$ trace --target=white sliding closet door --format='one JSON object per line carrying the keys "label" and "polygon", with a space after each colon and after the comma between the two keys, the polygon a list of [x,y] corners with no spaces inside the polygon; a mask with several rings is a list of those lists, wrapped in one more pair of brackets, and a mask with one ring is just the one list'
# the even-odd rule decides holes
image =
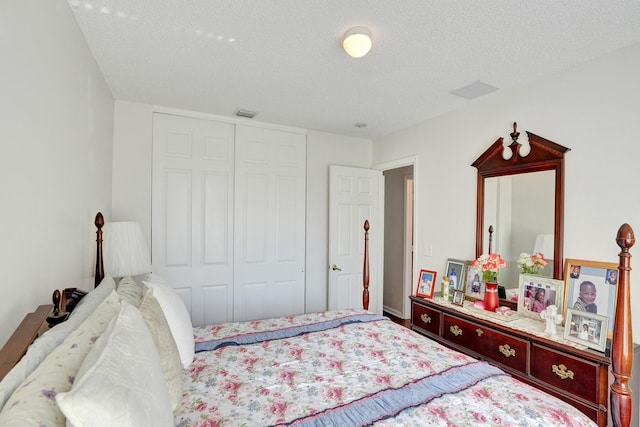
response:
{"label": "white sliding closet door", "polygon": [[233,282],[234,124],[155,113],[153,119],[152,258],[153,271],[168,280],[185,303],[190,312],[194,325],[232,321]]}
{"label": "white sliding closet door", "polygon": [[256,319],[304,312],[305,278],[306,135],[299,133],[237,125],[209,120],[155,113],[153,120],[152,262],[153,270],[168,280],[188,307],[194,325]]}
{"label": "white sliding closet door", "polygon": [[306,135],[275,130],[236,125],[235,201],[234,256],[234,321],[251,320],[277,316],[303,313],[305,293],[305,241]]}

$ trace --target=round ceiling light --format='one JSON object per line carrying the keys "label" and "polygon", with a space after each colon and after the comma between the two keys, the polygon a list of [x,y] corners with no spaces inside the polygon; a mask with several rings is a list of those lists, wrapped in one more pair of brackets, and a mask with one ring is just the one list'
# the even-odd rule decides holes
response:
{"label": "round ceiling light", "polygon": [[345,32],[343,42],[343,48],[349,55],[355,58],[359,58],[365,56],[370,50],[372,46],[371,32],[368,28],[361,26],[351,28]]}

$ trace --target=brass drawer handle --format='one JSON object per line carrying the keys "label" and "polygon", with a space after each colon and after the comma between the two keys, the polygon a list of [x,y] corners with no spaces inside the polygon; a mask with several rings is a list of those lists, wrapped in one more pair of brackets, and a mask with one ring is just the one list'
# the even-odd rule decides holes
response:
{"label": "brass drawer handle", "polygon": [[483,330],[479,328],[478,329],[477,327],[476,332],[479,338],[480,337],[481,337],[483,333]]}
{"label": "brass drawer handle", "polygon": [[507,344],[503,345],[500,345],[499,348],[500,353],[501,353],[506,357],[511,357],[511,356],[515,357],[516,353],[514,349],[511,349],[509,345]]}
{"label": "brass drawer handle", "polygon": [[463,330],[456,325],[454,325],[450,327],[450,329],[451,333],[455,336],[459,336],[463,334]]}
{"label": "brass drawer handle", "polygon": [[565,365],[561,364],[562,365],[552,365],[552,371],[563,380],[568,378],[570,379],[574,379],[574,372],[568,369]]}
{"label": "brass drawer handle", "polygon": [[426,323],[431,323],[431,317],[426,314],[422,314],[420,317],[423,322]]}

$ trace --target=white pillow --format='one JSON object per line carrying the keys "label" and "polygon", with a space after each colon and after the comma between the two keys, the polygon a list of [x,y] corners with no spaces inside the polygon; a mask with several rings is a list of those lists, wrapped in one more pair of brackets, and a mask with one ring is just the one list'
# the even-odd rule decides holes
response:
{"label": "white pillow", "polygon": [[110,427],[173,426],[174,420],[168,391],[160,366],[160,360],[151,336],[139,311],[124,300],[121,309],[117,317],[112,320],[104,334],[98,339],[93,349],[89,352],[81,366],[75,381],[70,391],[56,394],[56,401],[67,419],[67,424],[76,427]]}
{"label": "white pillow", "polygon": [[105,274],[105,276],[97,287],[92,290],[82,298],[75,307],[70,315],[68,320],[65,323],[74,318],[81,318],[80,322],[82,322],[88,315],[92,313],[95,309],[112,291],[116,289],[115,282],[109,274]]}
{"label": "white pillow", "polygon": [[183,302],[175,292],[171,286],[159,276],[153,274],[149,276],[149,280],[144,282],[149,288],[153,289],[153,295],[157,300],[163,311],[178,349],[183,368],[187,369],[191,364],[195,355],[195,339],[193,333],[193,327],[189,313]]}

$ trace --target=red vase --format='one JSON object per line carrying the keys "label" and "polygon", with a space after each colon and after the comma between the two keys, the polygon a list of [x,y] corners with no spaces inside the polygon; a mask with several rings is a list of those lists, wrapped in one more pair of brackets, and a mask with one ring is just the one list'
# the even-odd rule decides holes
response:
{"label": "red vase", "polygon": [[494,312],[499,306],[498,289],[497,291],[498,283],[493,283],[487,282],[486,285],[484,299],[484,307],[486,311]]}

